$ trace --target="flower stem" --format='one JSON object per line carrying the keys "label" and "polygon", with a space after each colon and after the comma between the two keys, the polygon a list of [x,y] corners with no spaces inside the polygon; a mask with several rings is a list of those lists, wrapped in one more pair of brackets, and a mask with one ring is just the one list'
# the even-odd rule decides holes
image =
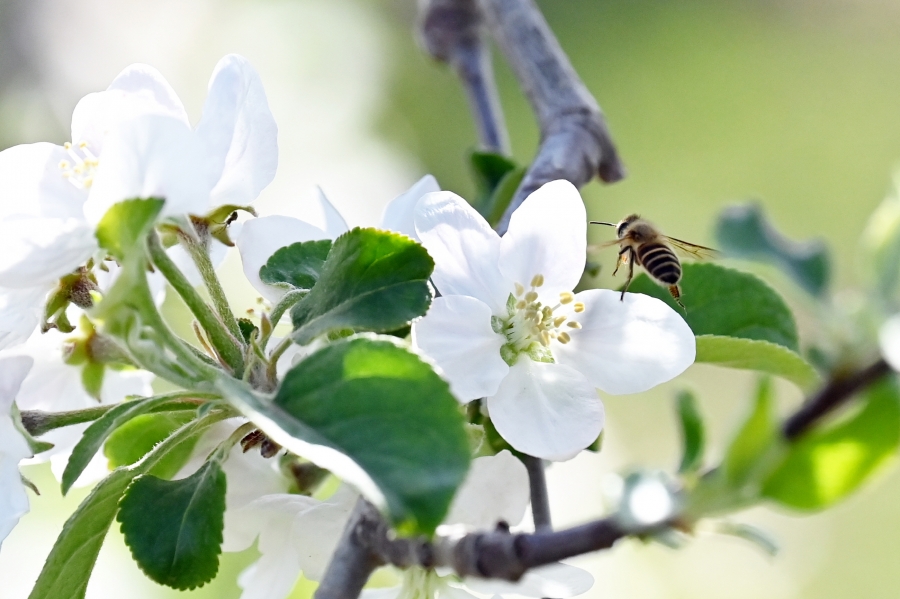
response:
{"label": "flower stem", "polygon": [[158,237],[155,232],[149,236],[147,245],[151,260],[184,301],[206,333],[210,341],[225,362],[232,370],[236,376],[241,376],[244,366],[243,352],[239,339],[232,334],[181,272],[162,247]]}
{"label": "flower stem", "polygon": [[[215,269],[211,261],[207,250],[202,243],[188,235],[178,234],[179,239],[186,248],[197,266],[214,306],[222,321],[233,336],[239,340],[243,338],[236,319],[231,309],[224,291],[218,278],[215,273]],[[240,376],[237,370],[235,376]]]}
{"label": "flower stem", "polygon": [[[21,419],[24,426],[31,435],[37,437],[55,429],[96,420],[118,404],[112,404],[77,410],[58,412],[46,412],[38,410],[27,410],[21,412]],[[194,409],[200,404],[206,401],[220,398],[219,394],[180,391],[149,397],[143,399],[155,399],[168,396],[172,401],[150,410],[150,413],[189,410]]]}
{"label": "flower stem", "polygon": [[[302,289],[294,289],[285,294],[272,310],[270,314],[270,319],[272,330],[276,327],[286,311],[308,294],[310,290]],[[260,347],[265,348],[271,335],[271,332],[260,340]]]}

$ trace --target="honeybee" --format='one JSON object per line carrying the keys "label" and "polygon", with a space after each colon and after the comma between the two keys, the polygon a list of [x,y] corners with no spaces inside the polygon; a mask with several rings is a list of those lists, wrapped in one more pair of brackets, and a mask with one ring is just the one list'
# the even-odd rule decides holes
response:
{"label": "honeybee", "polygon": [[717,253],[714,249],[687,242],[664,235],[653,224],[636,214],[630,214],[617,224],[590,220],[590,223],[616,227],[617,239],[602,246],[619,245],[620,249],[616,267],[613,272],[614,276],[622,264],[629,264],[629,274],[619,300],[624,300],[624,295],[632,281],[635,262],[643,267],[651,278],[666,287],[676,303],[684,309],[681,299],[681,291],[678,284],[682,275],[681,264],[671,245],[699,259],[712,257]]}

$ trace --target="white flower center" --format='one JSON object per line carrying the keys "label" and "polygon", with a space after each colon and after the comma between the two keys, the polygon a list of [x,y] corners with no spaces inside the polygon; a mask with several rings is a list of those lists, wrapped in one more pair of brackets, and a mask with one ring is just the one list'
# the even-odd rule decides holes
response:
{"label": "white flower center", "polygon": [[539,299],[538,289],[544,284],[544,275],[538,274],[532,278],[528,291],[521,283],[516,283],[515,293],[510,295],[507,305],[507,318],[494,317],[491,324],[495,331],[505,336],[507,340],[501,351],[504,360],[511,365],[515,362],[519,355],[524,353],[534,360],[553,363],[553,357],[549,350],[553,341],[565,344],[571,341],[570,331],[581,328],[580,323],[570,316],[574,313],[582,313],[585,308],[583,303],[574,301],[576,296],[570,292],[560,293],[559,301],[555,306],[545,305]]}
{"label": "white flower center", "polygon": [[99,160],[90,149],[87,142],[81,142],[74,147],[72,143],[66,142],[63,147],[68,153],[72,160],[62,160],[59,164],[63,177],[67,179],[77,188],[88,190],[92,185],[94,180],[95,172],[99,164]]}

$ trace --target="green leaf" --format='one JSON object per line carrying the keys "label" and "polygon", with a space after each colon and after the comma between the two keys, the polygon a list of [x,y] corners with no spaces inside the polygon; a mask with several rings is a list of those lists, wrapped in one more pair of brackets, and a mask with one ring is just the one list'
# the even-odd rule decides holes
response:
{"label": "green leaf", "polygon": [[102,218],[95,232],[99,245],[120,261],[124,260],[127,254],[132,251],[135,246],[141,243],[145,235],[150,229],[163,206],[165,200],[153,198],[149,199],[130,199],[113,205]]}
{"label": "green leaf", "polygon": [[[123,403],[112,408],[88,427],[73,450],[65,469],[61,480],[62,492],[65,495],[109,436],[115,430],[133,418],[149,411],[159,405],[172,400],[171,396],[164,395],[155,397]],[[126,462],[114,460],[116,466],[129,464],[136,461],[150,450],[158,442],[165,438],[173,429],[169,429],[166,435],[159,438],[155,437],[152,445],[147,446],[141,454]]]}
{"label": "green leaf", "polygon": [[895,379],[890,379],[872,387],[865,395],[865,405],[857,414],[827,429],[814,431],[802,437],[792,445],[783,461],[764,483],[763,495],[787,506],[800,510],[819,510],[838,502],[861,486],[866,479],[894,458],[900,439],[900,390]]}
{"label": "green leaf", "polygon": [[751,274],[709,263],[685,263],[683,267],[682,286],[684,310],[676,305],[667,290],[653,282],[646,274],[636,276],[628,291],[646,294],[661,299],[682,314],[695,335],[715,335],[767,341],[784,346],[796,352],[798,348],[798,336],[793,315],[781,296],[759,278]]}
{"label": "green leaf", "polygon": [[702,465],[705,442],[705,433],[703,421],[697,406],[697,401],[693,393],[684,389],[677,396],[677,411],[681,427],[683,451],[682,459],[679,468],[679,473],[689,473],[698,471]]}
{"label": "green leaf", "polygon": [[307,295],[292,308],[291,313],[295,330],[292,337],[298,344],[307,344],[316,337],[330,332],[350,329],[360,331],[386,332],[399,329],[427,311],[432,298],[427,282],[435,264],[424,247],[405,236],[378,230],[356,228],[336,240],[326,260],[318,282]]}
{"label": "green leaf", "polygon": [[334,342],[304,359],[287,373],[273,401],[259,396],[238,381],[224,377],[219,380],[220,390],[248,417],[258,424],[274,441],[360,487],[373,500],[382,502],[394,523],[404,532],[431,534],[445,516],[455,492],[465,477],[470,458],[463,416],[445,381],[427,364],[392,338],[367,335]]}
{"label": "green leaf", "polygon": [[120,503],[117,519],[121,524],[121,530],[135,560],[143,571],[154,581],[181,590],[196,588],[213,579],[217,572],[223,537],[226,485],[226,477],[218,462],[214,460],[206,463],[191,476],[175,481],[169,481],[146,475],[137,478],[128,489]]}
{"label": "green leaf", "polygon": [[325,239],[295,243],[277,250],[260,269],[260,278],[264,283],[273,285],[286,284],[299,289],[311,289],[319,279],[322,273],[326,259],[332,246],[332,240]]}
{"label": "green leaf", "polygon": [[[170,436],[173,432],[193,418],[194,414],[188,412],[172,414],[150,414],[136,415],[120,425],[109,435],[104,446],[104,454],[107,458],[111,468],[130,465],[138,461],[159,443]],[[162,478],[172,478],[188,460],[197,438],[191,438],[181,445],[173,448],[155,466],[152,473]]]}
{"label": "green leaf", "polygon": [[474,208],[484,215],[483,208],[489,203],[489,199],[505,176],[517,168],[516,163],[506,156],[492,152],[478,151],[473,151],[469,157],[476,188],[475,199],[471,202]]}
{"label": "green leaf", "polygon": [[179,446],[186,440],[198,435],[213,424],[230,416],[229,412],[222,411],[187,424],[160,444],[141,462],[131,467],[119,468],[97,484],[66,522],[49,555],[28,599],[84,599],[90,575],[106,534],[116,515],[120,499],[134,478],[149,471],[175,447]]}
{"label": "green leaf", "polygon": [[756,371],[782,377],[795,383],[802,389],[811,389],[821,380],[817,371],[799,355],[781,345],[763,341],[713,335],[701,335],[696,338],[696,362],[707,363],[725,367]]}
{"label": "green leaf", "polygon": [[753,410],[742,426],[727,450],[722,465],[726,479],[734,487],[740,486],[758,474],[757,469],[770,448],[778,438],[778,425],[774,410],[774,395],[771,379],[764,377],[759,382]]}
{"label": "green leaf", "polygon": [[813,240],[798,242],[788,239],[778,232],[767,220],[760,205],[755,202],[726,208],[720,215],[716,228],[716,236],[719,247],[724,256],[769,262],[776,265],[810,294],[820,297],[824,295],[828,287],[830,276],[830,258],[827,246],[821,240]]}

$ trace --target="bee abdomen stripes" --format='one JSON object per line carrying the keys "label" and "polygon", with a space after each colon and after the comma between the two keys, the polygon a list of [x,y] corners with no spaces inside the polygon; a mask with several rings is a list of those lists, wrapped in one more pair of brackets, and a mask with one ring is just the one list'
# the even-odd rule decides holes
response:
{"label": "bee abdomen stripes", "polygon": [[680,280],[682,272],[678,258],[670,248],[663,244],[650,243],[640,246],[636,249],[637,257],[642,265],[647,271],[652,276],[665,284],[674,285]]}

